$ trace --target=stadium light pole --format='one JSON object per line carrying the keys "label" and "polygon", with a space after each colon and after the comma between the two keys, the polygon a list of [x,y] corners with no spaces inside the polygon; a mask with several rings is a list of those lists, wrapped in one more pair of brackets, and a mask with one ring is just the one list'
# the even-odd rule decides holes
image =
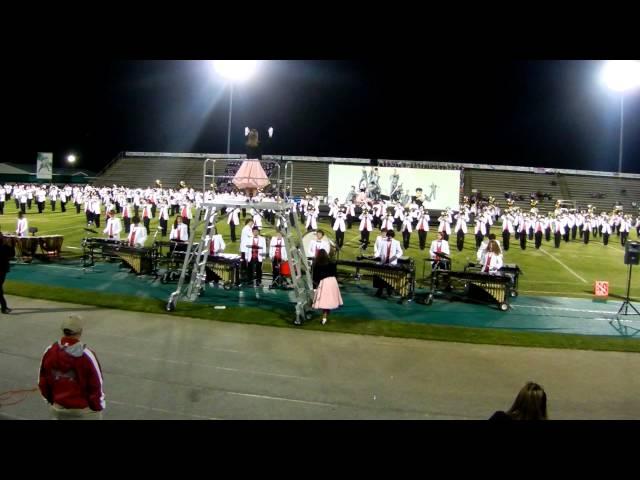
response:
{"label": "stadium light pole", "polygon": [[231,129],[232,111],[233,105],[232,101],[234,84],[238,82],[243,82],[251,78],[257,69],[258,60],[214,60],[213,66],[218,75],[228,81],[230,86],[229,107],[227,142],[227,154],[230,154],[230,143]]}
{"label": "stadium light pole", "polygon": [[67,162],[72,165],[76,163],[77,157],[75,155],[71,154],[67,156]]}
{"label": "stadium light pole", "polygon": [[614,60],[606,62],[602,71],[602,81],[608,88],[620,93],[620,126],[618,174],[621,174],[622,169],[624,118],[624,94],[636,88],[640,87],[640,61],[624,60]]}

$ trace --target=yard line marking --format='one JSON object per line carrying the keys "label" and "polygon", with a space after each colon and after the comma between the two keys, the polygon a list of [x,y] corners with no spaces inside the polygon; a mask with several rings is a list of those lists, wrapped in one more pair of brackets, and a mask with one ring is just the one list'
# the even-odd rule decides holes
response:
{"label": "yard line marking", "polygon": [[530,308],[535,309],[567,311],[583,313],[611,314],[617,314],[617,311],[608,311],[596,310],[580,309],[565,307],[542,306],[526,305],[511,305],[511,307],[516,308]]}
{"label": "yard line marking", "polygon": [[108,403],[112,403],[118,405],[130,406],[141,409],[166,413],[175,414],[182,416],[186,416],[196,418],[211,420],[221,420],[214,417],[208,417],[195,414],[184,413],[176,411],[172,411],[164,409],[153,407],[147,407],[147,406],[128,403],[114,400],[108,400]]}
{"label": "yard line marking", "polygon": [[545,250],[541,248],[540,251],[548,256],[557,262],[567,270],[579,279],[584,283],[588,283],[586,280],[581,277],[560,260]]}
{"label": "yard line marking", "polygon": [[232,395],[244,396],[249,397],[265,399],[272,400],[286,401],[296,403],[300,403],[313,405],[330,407],[334,407],[339,406],[336,404],[331,404],[322,402],[304,401],[305,400],[292,399],[284,397],[276,397],[264,395],[243,393],[239,392],[234,392],[228,391],[224,393]]}

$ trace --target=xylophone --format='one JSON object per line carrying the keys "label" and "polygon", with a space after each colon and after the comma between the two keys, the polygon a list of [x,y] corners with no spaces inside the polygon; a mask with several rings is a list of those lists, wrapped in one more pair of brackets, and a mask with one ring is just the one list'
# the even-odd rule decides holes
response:
{"label": "xylophone", "polygon": [[211,271],[220,276],[223,283],[223,288],[227,290],[231,289],[234,286],[240,284],[241,255],[223,254],[220,255],[212,256],[207,256],[207,266]]}
{"label": "xylophone", "polygon": [[[358,257],[358,260],[336,260],[337,267],[348,267],[355,268],[355,273],[352,277],[361,278],[362,276],[381,279],[392,287],[396,293],[402,297],[402,300],[413,298],[415,290],[415,268],[413,260],[409,259],[405,259],[403,263],[399,263],[396,265],[383,264],[375,260]],[[344,271],[338,270],[338,276],[344,275]]]}
{"label": "xylophone", "polygon": [[[509,292],[510,296],[514,297],[518,295],[517,288],[518,290],[519,276],[524,274],[517,264],[504,264],[502,268],[501,268],[499,272],[511,277],[513,281]],[[475,272],[480,273],[483,265],[476,263],[469,263],[464,270],[466,272]]]}
{"label": "xylophone", "polygon": [[126,241],[98,238],[85,238],[82,243],[84,251],[83,261],[84,259],[83,267],[91,266],[95,264],[95,251],[99,249],[100,255],[104,258],[116,258],[121,260],[126,264],[131,267],[134,272],[138,274],[157,274],[157,249],[153,247],[137,247],[129,246]]}
{"label": "xylophone", "polygon": [[426,303],[431,304],[434,294],[437,290],[451,292],[452,295],[467,299],[478,301],[491,304],[493,303],[497,304],[501,311],[505,311],[509,309],[509,294],[513,284],[513,280],[511,276],[505,273],[490,274],[475,272],[460,272],[444,270],[435,270],[432,275],[431,292]]}

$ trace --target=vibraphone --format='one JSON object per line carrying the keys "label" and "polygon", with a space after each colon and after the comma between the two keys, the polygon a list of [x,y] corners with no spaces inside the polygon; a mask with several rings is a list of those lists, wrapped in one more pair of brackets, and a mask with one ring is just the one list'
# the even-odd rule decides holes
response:
{"label": "vibraphone", "polygon": [[83,260],[83,267],[93,266],[95,262],[96,251],[99,250],[99,254],[104,258],[116,258],[121,260],[126,264],[131,267],[134,272],[138,274],[152,274],[157,275],[157,249],[153,247],[133,247],[122,241],[98,238],[85,238],[82,243],[84,251]]}
{"label": "vibraphone", "polygon": [[449,291],[451,295],[490,304],[497,304],[501,311],[505,311],[509,309],[509,293],[513,284],[513,280],[510,275],[503,273],[492,274],[472,272],[461,272],[442,270],[435,270],[432,275],[431,292],[426,303],[431,305],[433,294],[437,291]]}
{"label": "vibraphone", "polygon": [[373,278],[377,277],[391,286],[396,293],[402,297],[401,300],[412,299],[415,291],[415,266],[413,260],[408,259],[406,263],[399,263],[395,265],[382,264],[376,261],[360,258],[357,260],[337,260],[338,276],[344,277],[346,272],[339,267],[348,267],[355,268],[355,273],[350,275],[355,278]]}
{"label": "vibraphone", "polygon": [[[504,264],[500,271],[500,272],[512,277],[513,281],[509,293],[512,298],[518,295],[517,291],[519,282],[519,276],[523,273],[517,264]],[[473,263],[469,263],[464,270],[466,272],[475,272],[480,273],[482,268],[482,264]]]}

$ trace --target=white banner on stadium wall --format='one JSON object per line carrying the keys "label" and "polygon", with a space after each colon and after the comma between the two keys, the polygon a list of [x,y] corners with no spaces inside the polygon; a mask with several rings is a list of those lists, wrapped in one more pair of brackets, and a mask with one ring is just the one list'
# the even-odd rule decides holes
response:
{"label": "white banner on stadium wall", "polygon": [[53,154],[48,152],[38,152],[37,156],[36,177],[38,179],[45,179],[52,180],[52,162]]}
{"label": "white banner on stadium wall", "polygon": [[[371,173],[377,168],[379,176],[378,182],[382,198],[395,197],[401,189],[405,195],[416,196],[416,189],[421,188],[425,199],[424,207],[432,209],[457,208],[459,204],[460,180],[460,170],[421,169],[386,167],[365,167],[350,165],[341,165],[331,164],[329,168],[329,177],[328,194],[330,203],[336,196],[342,203],[354,186],[357,193],[369,181]],[[367,178],[365,182],[363,170],[366,174]],[[394,195],[391,190],[395,190]]]}

